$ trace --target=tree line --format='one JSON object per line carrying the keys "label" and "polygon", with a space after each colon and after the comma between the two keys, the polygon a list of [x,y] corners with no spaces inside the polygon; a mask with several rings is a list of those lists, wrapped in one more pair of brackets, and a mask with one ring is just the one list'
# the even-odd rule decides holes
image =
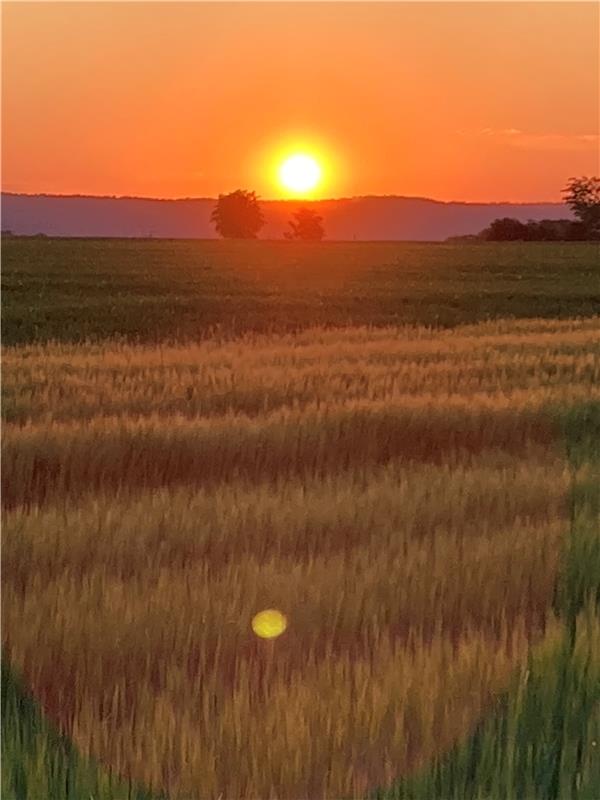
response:
{"label": "tree line", "polygon": [[[496,219],[478,235],[454,238],[461,240],[510,241],[600,241],[600,177],[585,177],[571,178],[562,192],[566,204],[574,214],[575,219],[544,220],[523,222],[509,217]],[[236,239],[255,239],[266,222],[261,210],[259,199],[254,191],[237,190],[231,193],[219,196],[211,215],[211,220],[221,237]],[[290,228],[284,234],[284,239],[304,241],[320,241],[324,236],[323,219],[312,208],[300,207],[293,215],[288,224]]]}
{"label": "tree line", "polygon": [[600,241],[600,178],[596,177],[570,178],[562,192],[566,204],[575,216],[575,220],[565,219],[552,220],[546,219],[537,221],[531,220],[525,223],[513,218],[500,218],[495,220],[475,238],[492,241]]}

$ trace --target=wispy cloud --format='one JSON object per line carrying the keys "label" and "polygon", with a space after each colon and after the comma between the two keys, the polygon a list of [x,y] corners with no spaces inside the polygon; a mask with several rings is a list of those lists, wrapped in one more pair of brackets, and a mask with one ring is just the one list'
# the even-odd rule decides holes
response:
{"label": "wispy cloud", "polygon": [[599,133],[573,134],[529,132],[514,128],[493,129],[489,127],[476,130],[456,130],[457,134],[469,138],[486,138],[508,146],[532,149],[566,150],[596,147],[600,144],[600,137]]}

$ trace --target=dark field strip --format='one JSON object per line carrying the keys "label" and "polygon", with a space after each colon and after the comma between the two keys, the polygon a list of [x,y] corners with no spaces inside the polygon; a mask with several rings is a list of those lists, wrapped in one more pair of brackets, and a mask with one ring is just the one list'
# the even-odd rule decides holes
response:
{"label": "dark field strip", "polygon": [[494,318],[564,318],[600,315],[600,273],[598,245],[582,243],[483,243],[479,244],[351,243],[298,244],[274,242],[43,239],[15,237],[2,242],[3,343],[9,345],[52,340],[75,342],[112,337],[151,342],[200,339],[216,335],[233,336],[246,332],[282,332],[317,326],[420,324],[447,327]]}
{"label": "dark field strip", "polygon": [[6,427],[3,440],[2,507],[41,505],[64,497],[75,498],[91,492],[108,493],[182,485],[205,487],[233,479],[255,482],[270,480],[276,483],[291,477],[321,477],[374,464],[385,464],[393,459],[450,465],[490,449],[525,456],[525,445],[542,447],[556,437],[552,419],[535,411],[463,407],[395,408],[389,404],[372,405],[270,416],[261,422],[236,416],[205,420],[177,419],[166,426],[161,420],[145,419],[135,423],[116,419],[89,424],[19,427]]}
{"label": "dark field strip", "polygon": [[[563,492],[568,477],[562,474],[563,464],[552,446],[516,469],[508,463],[503,470],[497,457],[490,465],[488,454],[470,464],[453,468],[453,488],[462,487],[462,497],[452,490],[445,468],[395,462],[385,467],[371,469],[368,478],[350,473],[329,476],[327,480],[297,480],[281,486],[235,484],[210,490],[187,489],[144,492],[116,504],[106,497],[100,504],[95,496],[72,506],[58,503],[32,515],[21,515],[18,524],[7,515],[7,525],[17,526],[18,534],[3,544],[3,568],[10,577],[12,592],[27,592],[28,579],[35,575],[39,586],[60,580],[67,559],[56,555],[66,551],[71,572],[79,576],[94,568],[111,581],[135,578],[137,563],[151,552],[154,570],[193,570],[208,560],[212,577],[230,569],[234,561],[249,561],[266,566],[276,552],[278,559],[292,559],[299,566],[361,548],[376,559],[378,550],[401,555],[402,571],[423,570],[423,563],[409,562],[408,544],[418,543],[429,548],[427,564],[430,580],[409,589],[415,617],[419,592],[430,591],[436,546],[468,541],[471,551],[496,546],[497,557],[505,548],[512,527],[523,526],[528,533],[520,541],[529,548],[531,539],[567,516]],[[440,598],[429,598],[428,623],[432,624],[432,603],[442,618],[449,610],[440,607]],[[553,550],[548,547],[532,561],[538,564]],[[496,574],[483,579],[487,593]],[[453,556],[463,560],[471,556],[470,550]],[[466,587],[459,585],[457,597],[461,597]],[[480,593],[478,613],[484,604]],[[497,531],[505,531],[497,540]]]}

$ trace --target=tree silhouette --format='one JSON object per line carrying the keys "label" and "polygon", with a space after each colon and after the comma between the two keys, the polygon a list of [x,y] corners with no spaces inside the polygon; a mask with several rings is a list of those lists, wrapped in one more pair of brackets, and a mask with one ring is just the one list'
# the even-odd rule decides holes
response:
{"label": "tree silhouette", "polygon": [[575,215],[585,227],[588,234],[594,238],[600,236],[600,177],[570,178],[563,190],[565,201]]}
{"label": "tree silhouette", "polygon": [[[491,225],[480,233],[478,238],[490,241],[581,241],[591,238],[590,234],[584,223],[568,219],[555,219],[529,220],[526,224],[512,218],[495,219]],[[470,237],[458,237],[464,239]]]}
{"label": "tree silhouette", "polygon": [[286,239],[294,239],[306,241],[319,241],[324,237],[323,219],[314,211],[307,208],[299,208],[293,215],[293,220],[288,223],[292,230],[288,231],[284,234]]}
{"label": "tree silhouette", "polygon": [[217,231],[223,238],[244,239],[251,239],[256,238],[258,232],[264,225],[265,221],[260,209],[258,198],[254,191],[237,190],[229,194],[225,195],[220,194],[211,215],[211,220],[215,225]]}
{"label": "tree silhouette", "polygon": [[517,219],[505,217],[494,220],[487,229],[482,232],[482,238],[492,241],[511,241],[526,240],[529,238],[527,232],[527,227]]}

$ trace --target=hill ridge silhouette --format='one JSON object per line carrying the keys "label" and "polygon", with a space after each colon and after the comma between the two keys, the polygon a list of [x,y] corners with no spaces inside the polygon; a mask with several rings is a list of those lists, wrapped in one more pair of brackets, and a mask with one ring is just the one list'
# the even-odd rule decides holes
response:
{"label": "hill ridge silhouette", "polygon": [[[451,236],[476,234],[497,217],[511,216],[524,222],[529,220],[571,218],[571,213],[563,203],[513,203],[509,202],[473,203],[391,195],[365,195],[356,197],[307,200],[293,199],[260,199],[267,223],[260,234],[260,239],[282,239],[293,209],[305,204],[316,205],[324,219],[327,240],[388,241],[392,240],[441,241]],[[21,235],[44,234],[58,236],[136,238],[218,238],[209,217],[217,198],[184,198],[172,199],[114,196],[2,193],[2,229]]]}
{"label": "hill ridge silhouette", "polygon": [[[378,194],[366,194],[335,197],[311,198],[267,198],[259,195],[259,201],[267,203],[291,203],[298,204],[363,200],[408,200],[423,201],[443,205],[492,206],[502,205],[521,206],[541,205],[548,206],[565,206],[561,201],[545,201],[539,200],[523,201],[499,200],[489,201],[443,200],[431,197],[416,195]],[[137,195],[119,195],[41,192],[16,192],[2,190],[1,197],[28,197],[98,199],[138,200],[164,202],[202,201],[207,200],[216,202],[218,196],[185,196],[173,198]]]}

